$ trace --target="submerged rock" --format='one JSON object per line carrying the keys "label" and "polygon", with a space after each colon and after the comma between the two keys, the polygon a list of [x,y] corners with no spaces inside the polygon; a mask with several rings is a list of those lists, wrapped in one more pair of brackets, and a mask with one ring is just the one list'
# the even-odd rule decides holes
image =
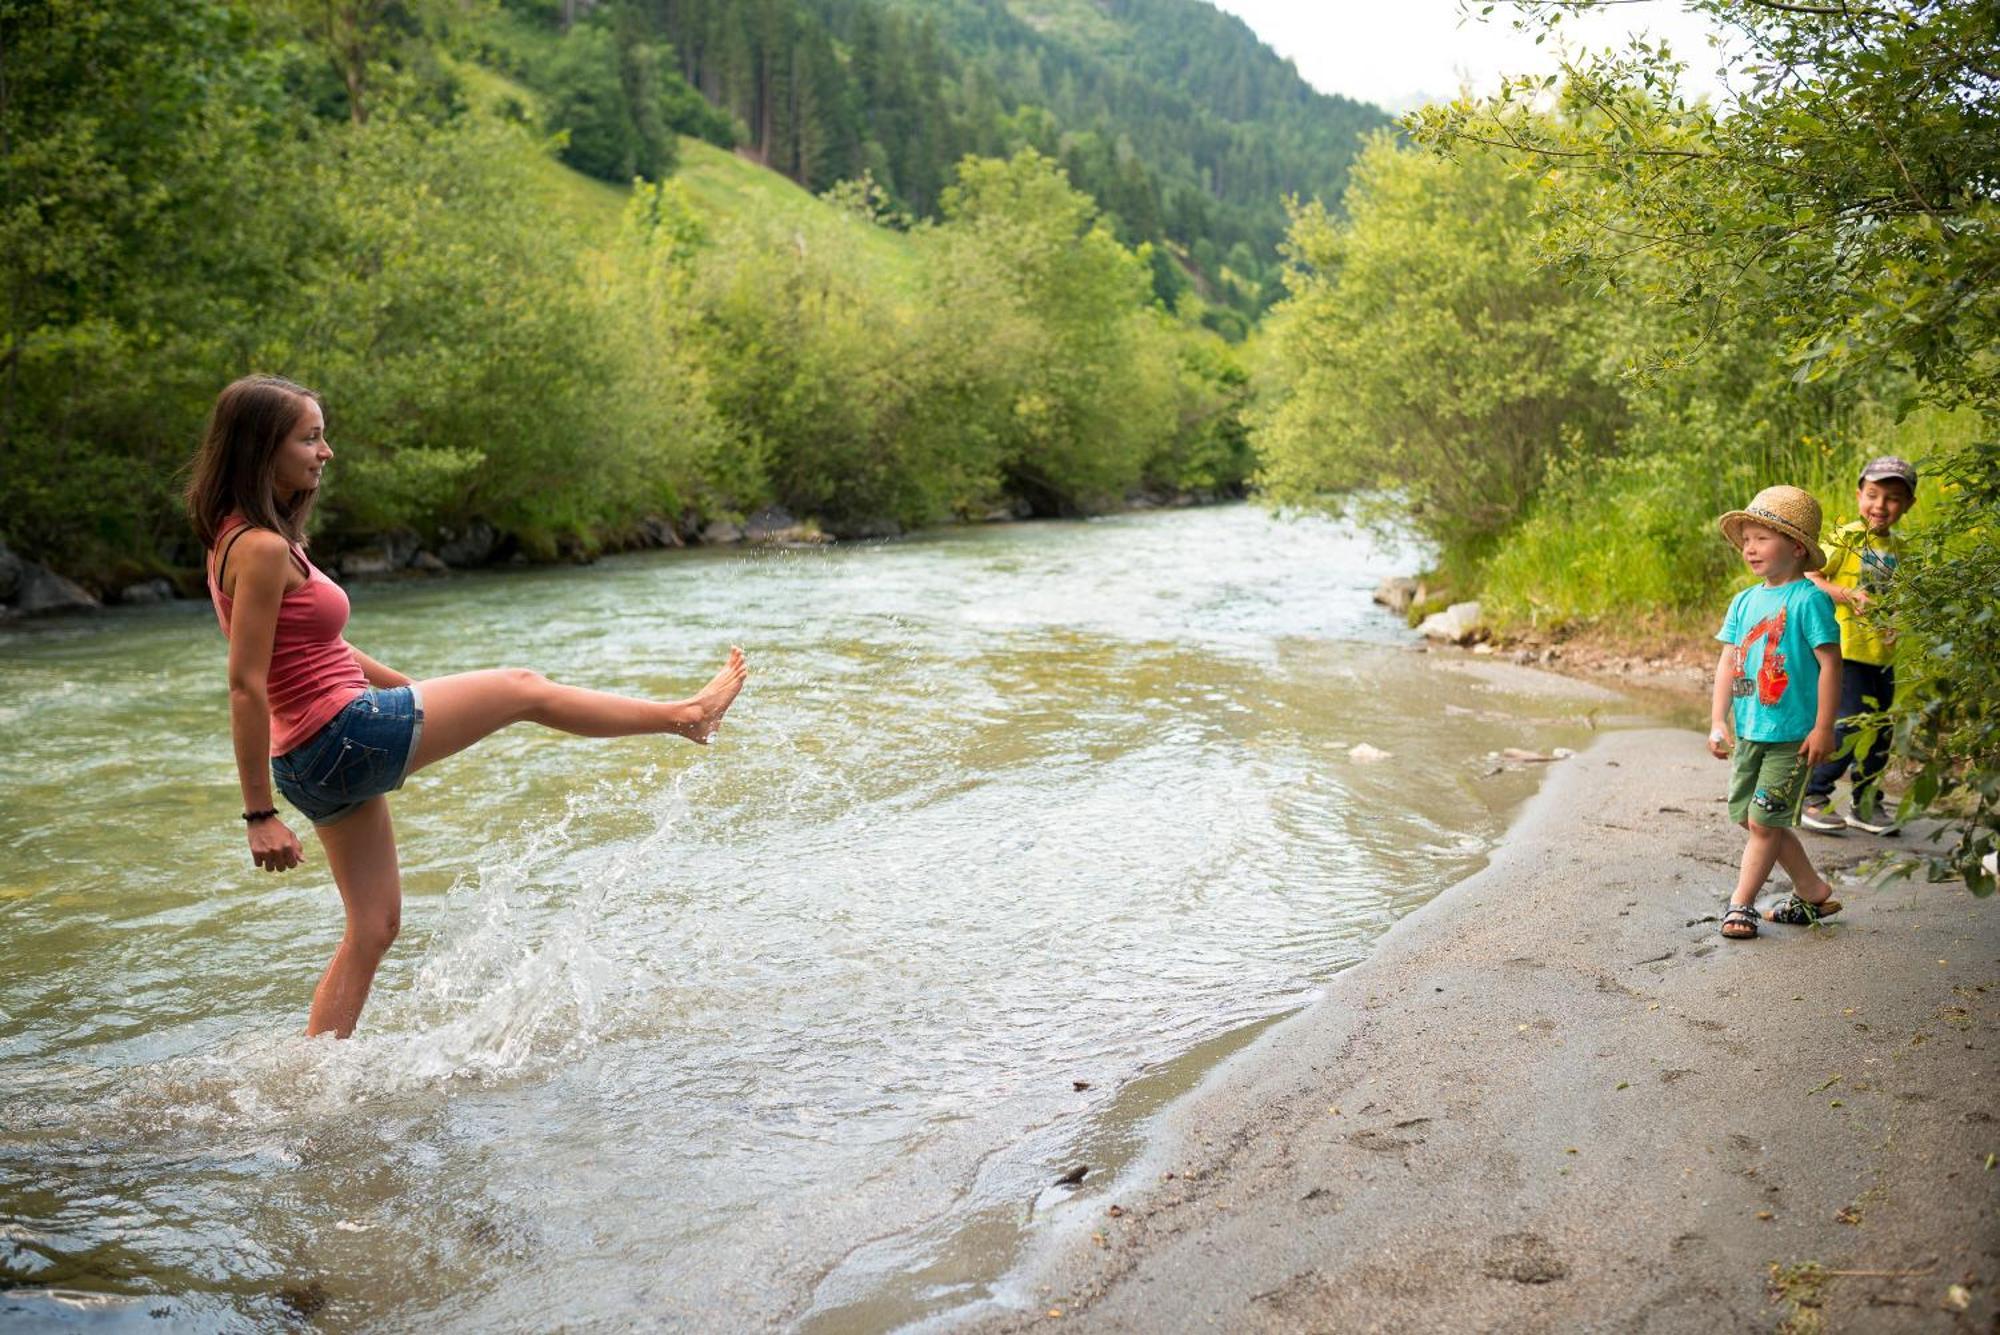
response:
{"label": "submerged rock", "polygon": [[421,539],[414,531],[406,528],[395,528],[380,534],[372,546],[357,549],[343,554],[339,561],[340,573],[348,577],[376,577],[395,573],[409,567],[421,549]]}
{"label": "submerged rock", "polygon": [[751,542],[764,545],[820,545],[830,540],[814,522],[798,520],[780,507],[767,507],[749,518],[744,527],[744,538]]}
{"label": "submerged rock", "polygon": [[1477,600],[1452,604],[1443,611],[1427,616],[1416,629],[1427,638],[1463,645],[1480,638],[1485,632],[1481,622],[1481,608]]}
{"label": "submerged rock", "polygon": [[885,518],[873,518],[852,521],[836,525],[832,530],[834,537],[844,540],[876,541],[900,537],[903,531],[902,527],[896,520]]}
{"label": "submerged rock", "polygon": [[26,570],[28,563],[11,551],[4,543],[0,543],[0,604],[12,601],[17,593]]}
{"label": "submerged rock", "polygon": [[339,569],[342,575],[349,578],[360,577],[364,578],[384,576],[393,573],[398,567],[392,563],[387,553],[378,548],[370,548],[347,553],[340,558]]}
{"label": "submerged rock", "polygon": [[99,600],[77,584],[37,563],[25,562],[18,582],[14,608],[23,615],[31,615],[95,609],[101,606]]}
{"label": "submerged rock", "polygon": [[473,520],[463,530],[439,529],[435,553],[446,565],[456,567],[471,567],[485,564],[492,559],[499,541],[499,534],[491,525],[482,520]]}
{"label": "submerged rock", "polygon": [[176,596],[174,585],[166,578],[155,578],[128,585],[117,594],[117,602],[134,605],[146,605],[172,601]]}
{"label": "submerged rock", "polygon": [[684,546],[684,542],[670,520],[654,514],[641,519],[637,526],[638,537],[645,545],[657,548],[678,548]]}
{"label": "submerged rock", "polygon": [[1373,602],[1388,608],[1392,612],[1400,616],[1406,613],[1418,594],[1419,584],[1414,578],[1400,576],[1385,578],[1378,586],[1373,595]]}

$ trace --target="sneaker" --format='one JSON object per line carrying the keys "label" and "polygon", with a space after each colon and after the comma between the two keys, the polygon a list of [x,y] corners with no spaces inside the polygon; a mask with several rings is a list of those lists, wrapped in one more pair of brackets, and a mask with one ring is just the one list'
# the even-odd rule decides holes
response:
{"label": "sneaker", "polygon": [[1848,827],[1878,836],[1893,836],[1900,832],[1899,822],[1883,806],[1878,798],[1870,801],[1855,803],[1844,822]]}
{"label": "sneaker", "polygon": [[1802,809],[1800,822],[1805,828],[1822,833],[1842,833],[1853,821],[1851,817],[1844,822],[1828,802],[1809,802]]}

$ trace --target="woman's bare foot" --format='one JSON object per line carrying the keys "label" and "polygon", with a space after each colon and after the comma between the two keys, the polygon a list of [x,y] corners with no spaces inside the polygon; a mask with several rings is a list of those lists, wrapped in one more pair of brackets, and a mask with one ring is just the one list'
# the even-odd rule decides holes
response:
{"label": "woman's bare foot", "polygon": [[747,663],[739,647],[732,647],[725,665],[700,692],[685,703],[691,717],[677,731],[695,743],[705,745],[715,736],[727,711],[747,680]]}

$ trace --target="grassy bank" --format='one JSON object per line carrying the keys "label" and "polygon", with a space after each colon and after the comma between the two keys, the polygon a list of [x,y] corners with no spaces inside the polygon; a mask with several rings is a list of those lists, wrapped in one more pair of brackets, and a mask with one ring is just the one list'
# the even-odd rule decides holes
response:
{"label": "grassy bank", "polygon": [[[1868,458],[1893,453],[1924,464],[1975,439],[1980,425],[1977,413],[1927,409],[1895,423],[1883,409],[1862,412],[1854,436],[1841,442],[1805,440],[1783,460],[1733,459],[1719,468],[1712,457],[1691,452],[1618,457],[1556,474],[1519,526],[1504,536],[1479,575],[1482,609],[1498,631],[1511,636],[1586,636],[1600,644],[1656,648],[1663,641],[1707,642],[1729,596],[1748,582],[1743,566],[1716,529],[1716,517],[1747,502],[1758,488],[1782,482],[1810,489],[1822,505],[1826,534],[1854,518],[1855,478]],[[1920,538],[1938,510],[1936,488],[1920,486],[1917,504],[1897,529],[1907,537]]]}

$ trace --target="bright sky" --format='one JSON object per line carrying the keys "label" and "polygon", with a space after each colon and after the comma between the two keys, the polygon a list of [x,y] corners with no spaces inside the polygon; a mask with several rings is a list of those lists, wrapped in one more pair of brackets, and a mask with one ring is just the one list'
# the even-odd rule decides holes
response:
{"label": "bright sky", "polygon": [[[1483,0],[1462,20],[1458,0],[1212,0],[1220,9],[1240,17],[1281,56],[1292,59],[1303,77],[1318,90],[1374,102],[1398,113],[1428,100],[1453,97],[1464,82],[1477,91],[1492,91],[1503,74],[1552,72],[1556,62],[1551,45],[1535,46],[1532,35],[1513,30],[1514,6],[1499,2],[1483,21],[1476,16]],[[1716,53],[1707,43],[1708,26],[1674,0],[1628,0],[1563,24],[1567,41],[1592,49],[1623,45],[1628,34],[1643,31],[1652,39],[1666,38],[1677,58],[1688,61],[1687,92],[1719,94]]]}

